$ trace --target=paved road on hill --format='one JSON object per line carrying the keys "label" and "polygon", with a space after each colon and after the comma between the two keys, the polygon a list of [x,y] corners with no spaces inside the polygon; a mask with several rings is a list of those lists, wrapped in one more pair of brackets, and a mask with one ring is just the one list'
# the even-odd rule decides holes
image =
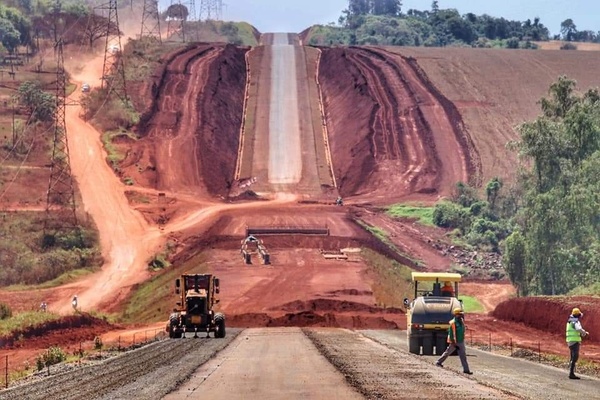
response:
{"label": "paved road on hill", "polygon": [[302,161],[298,107],[298,96],[295,47],[289,43],[288,35],[284,33],[275,33],[274,38],[274,44],[272,48],[272,70],[269,127],[269,182],[274,185],[281,184],[290,184],[298,183],[301,177],[302,167]]}

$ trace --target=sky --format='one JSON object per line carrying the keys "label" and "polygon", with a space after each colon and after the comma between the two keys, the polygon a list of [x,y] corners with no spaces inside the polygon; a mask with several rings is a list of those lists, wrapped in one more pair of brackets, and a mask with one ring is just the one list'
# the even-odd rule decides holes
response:
{"label": "sky", "polygon": [[[232,21],[245,21],[251,23],[261,32],[299,32],[315,24],[326,24],[330,22],[337,22],[341,13],[348,5],[348,0],[223,0],[223,20]],[[522,21],[539,17],[552,34],[559,34],[561,22],[568,18],[572,18],[578,30],[600,31],[600,0],[438,0],[440,8],[455,8],[462,14],[471,12],[477,15],[486,14],[496,17]],[[402,11],[405,12],[412,8],[420,10],[430,9],[432,0],[402,0]],[[161,10],[171,4],[171,0],[160,0]],[[203,0],[195,0],[196,9],[198,13]],[[190,0],[180,0],[185,4]]]}

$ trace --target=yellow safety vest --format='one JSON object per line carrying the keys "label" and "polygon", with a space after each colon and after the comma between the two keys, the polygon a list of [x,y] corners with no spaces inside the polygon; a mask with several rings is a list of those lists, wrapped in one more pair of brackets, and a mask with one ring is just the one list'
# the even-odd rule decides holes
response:
{"label": "yellow safety vest", "polygon": [[581,337],[580,332],[579,332],[575,329],[574,324],[573,322],[567,322],[566,327],[566,342],[581,342]]}

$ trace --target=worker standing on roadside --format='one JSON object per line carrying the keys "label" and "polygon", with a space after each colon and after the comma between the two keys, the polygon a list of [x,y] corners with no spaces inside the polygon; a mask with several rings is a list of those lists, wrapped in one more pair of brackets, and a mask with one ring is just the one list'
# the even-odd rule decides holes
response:
{"label": "worker standing on roadside", "polygon": [[458,354],[463,368],[463,373],[471,375],[472,373],[467,362],[465,340],[465,334],[464,313],[461,308],[455,308],[453,311],[454,318],[450,322],[450,326],[448,329],[448,340],[449,345],[445,351],[437,361],[435,366],[443,367],[443,363],[447,358],[451,354],[456,350],[458,350]]}
{"label": "worker standing on roadside", "polygon": [[569,379],[581,379],[575,375],[575,369],[579,356],[580,345],[583,337],[587,336],[588,332],[583,329],[580,319],[584,316],[583,315],[579,308],[573,308],[572,312],[568,319],[566,326],[566,341],[570,350],[569,375]]}

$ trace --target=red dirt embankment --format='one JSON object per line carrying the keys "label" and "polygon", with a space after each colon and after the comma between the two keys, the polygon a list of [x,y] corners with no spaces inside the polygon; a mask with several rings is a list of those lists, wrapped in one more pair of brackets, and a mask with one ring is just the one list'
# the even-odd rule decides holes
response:
{"label": "red dirt embankment", "polygon": [[499,304],[491,315],[499,319],[522,323],[528,326],[547,332],[564,335],[566,322],[573,308],[578,307],[583,312],[584,316],[581,321],[584,328],[591,333],[588,339],[593,342],[600,343],[600,298],[587,296],[576,296],[572,297],[527,297],[510,299]]}
{"label": "red dirt embankment", "polygon": [[480,164],[479,157],[465,130],[458,110],[434,86],[414,61],[379,49],[367,48],[323,48],[320,69],[333,164],[342,196],[364,196],[367,201],[384,200],[388,203],[400,199],[436,200],[439,196],[448,195],[457,181],[469,181],[479,176]]}
{"label": "red dirt embankment", "polygon": [[214,196],[226,196],[234,171],[242,117],[244,90],[246,79],[245,54],[249,49],[229,45],[200,43],[172,53],[164,60],[165,67],[159,69],[139,97],[150,99],[142,116],[137,133],[142,139],[135,143],[122,143],[128,154],[121,164],[122,174],[133,179],[136,184],[160,190],[200,195],[206,192]]}

